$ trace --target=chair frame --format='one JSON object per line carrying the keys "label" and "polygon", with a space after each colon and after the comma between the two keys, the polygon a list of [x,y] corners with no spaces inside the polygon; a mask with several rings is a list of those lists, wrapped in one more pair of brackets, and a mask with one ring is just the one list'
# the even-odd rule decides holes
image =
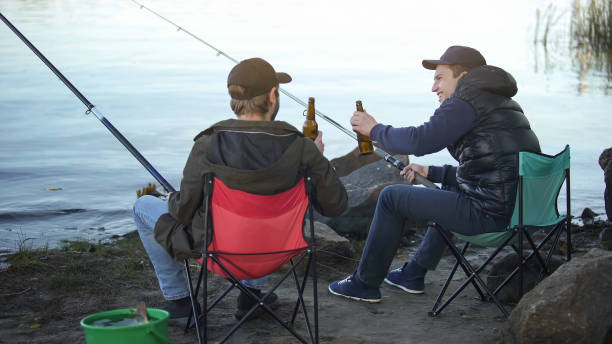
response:
{"label": "chair frame", "polygon": [[[185,260],[185,269],[188,281],[192,311],[185,328],[185,333],[190,328],[195,326],[198,343],[208,343],[208,337],[207,327],[208,321],[208,313],[235,287],[257,301],[247,314],[232,327],[218,343],[223,343],[240,328],[257,309],[261,308],[286,329],[301,343],[319,343],[317,279],[316,258],[316,244],[314,232],[313,207],[311,198],[312,192],[312,181],[307,172],[304,177],[306,193],[308,198],[308,204],[304,217],[308,216],[310,223],[310,241],[306,240],[307,247],[282,251],[259,253],[233,253],[214,251],[210,251],[207,244],[202,248],[202,257],[207,257],[213,260],[231,278],[226,278],[231,284],[209,304],[207,299],[208,291],[208,259],[203,259],[202,265],[196,285],[195,291],[192,283],[188,260]],[[220,260],[216,255],[255,255],[288,253],[291,252],[297,253],[290,259],[291,267],[283,275],[279,281],[264,295],[259,297],[249,290]],[[264,302],[290,275],[293,277],[298,295],[291,319],[288,323],[283,322],[275,312]],[[210,204],[214,187],[213,173],[205,175],[204,197],[205,211],[204,217],[205,227],[204,243],[209,243],[208,229],[211,224],[211,213]],[[313,290],[313,327],[303,297],[310,271],[312,276]],[[308,334],[308,341],[295,331],[292,327],[300,308],[304,317]],[[296,269],[305,259],[307,264],[301,283],[298,277]],[[202,284],[202,302],[200,313],[196,308],[198,294],[200,290]],[[191,318],[198,319],[192,323]]]}
{"label": "chair frame", "polygon": [[[523,268],[529,261],[535,257],[540,267],[540,273],[536,282],[539,283],[545,275],[550,275],[549,264],[553,253],[559,241],[560,235],[564,229],[566,233],[566,261],[571,260],[571,214],[570,171],[568,167],[565,171],[564,181],[557,191],[557,200],[562,186],[566,184],[566,216],[558,216],[563,219],[551,226],[524,226],[523,221],[523,177],[519,176],[518,184],[519,212],[518,224],[510,229],[513,233],[499,246],[495,250],[479,268],[474,269],[464,256],[471,242],[466,242],[461,251],[454,244],[448,232],[439,225],[433,222],[433,226],[442,237],[456,259],[450,274],[440,292],[429,315],[436,316],[462,292],[468,284],[472,284],[482,301],[493,301],[506,318],[510,315],[496,296],[502,288],[506,286],[518,273],[519,285],[519,297],[523,296],[524,291]],[[519,261],[518,266],[492,291],[478,274],[518,235],[518,247],[513,244],[510,245],[518,255]],[[459,287],[444,303],[440,304],[459,265],[468,277]],[[548,228],[552,227],[545,237],[537,246],[527,230],[531,228]],[[544,260],[540,254],[540,250],[550,239],[554,234],[554,239],[551,247],[547,253]],[[524,241],[525,237],[532,251],[528,256],[524,257]],[[554,156],[538,153],[543,156],[554,158],[564,153],[567,147],[562,152]]]}

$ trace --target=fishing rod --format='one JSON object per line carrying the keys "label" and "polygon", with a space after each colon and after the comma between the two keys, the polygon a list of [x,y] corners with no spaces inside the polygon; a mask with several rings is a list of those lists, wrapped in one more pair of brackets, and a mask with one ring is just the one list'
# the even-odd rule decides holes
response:
{"label": "fishing rod", "polygon": [[139,152],[105,117],[67,78],[25,37],[0,11],[0,18],[46,65],[74,94],[88,109],[85,114],[93,113],[105,126],[132,154],[164,188],[168,192],[174,192],[175,190],[165,179]]}
{"label": "fishing rod", "polygon": [[[221,55],[238,65],[239,61],[182,27],[153,10],[146,6],[135,0],[131,0],[142,9],[144,9],[175,27],[178,31],[182,31],[217,52],[217,56]],[[373,152],[397,168],[402,170],[406,167],[404,163],[396,159],[389,153],[375,144]],[[335,127],[346,134],[353,139],[357,141],[357,136],[355,132],[346,128],[325,114],[315,109],[315,114],[322,118]],[[281,87],[279,87],[279,91],[305,108],[307,108],[308,104]],[[416,180],[421,184],[429,188],[438,188],[435,184],[416,172]]]}

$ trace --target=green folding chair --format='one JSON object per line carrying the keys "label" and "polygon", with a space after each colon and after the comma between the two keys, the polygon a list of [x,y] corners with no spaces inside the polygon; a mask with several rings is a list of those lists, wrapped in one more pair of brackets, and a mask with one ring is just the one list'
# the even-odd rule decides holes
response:
{"label": "green folding chair", "polygon": [[[469,236],[451,232],[455,236],[466,242],[461,251],[453,244],[450,233],[435,223],[434,227],[443,238],[457,260],[429,315],[436,316],[463,291],[468,284],[472,284],[482,300],[492,300],[507,318],[509,314],[496,296],[517,274],[519,281],[519,297],[523,296],[523,268],[531,259],[535,259],[540,269],[540,279],[550,274],[550,259],[558,244],[561,233],[566,231],[566,261],[571,260],[570,205],[570,149],[567,145],[564,150],[555,156],[526,152],[519,152],[519,174],[518,191],[513,215],[506,231]],[[518,257],[518,263],[516,267],[501,284],[492,291],[478,274],[507,246],[511,246]],[[470,244],[497,248],[480,267],[474,269],[466,259],[464,255]],[[442,300],[459,265],[468,277],[453,294],[441,305]],[[566,188],[566,215],[560,215],[557,208],[557,200],[564,181]],[[546,236],[536,245],[530,234],[537,230],[545,230]],[[540,249],[552,239],[552,244],[545,258],[540,253]],[[526,256],[524,255],[523,244],[525,238],[532,251]]]}

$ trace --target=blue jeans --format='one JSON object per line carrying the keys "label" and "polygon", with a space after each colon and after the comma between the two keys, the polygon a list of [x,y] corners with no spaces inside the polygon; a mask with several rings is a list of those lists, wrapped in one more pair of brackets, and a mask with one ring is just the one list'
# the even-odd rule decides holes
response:
{"label": "blue jeans", "polygon": [[[432,221],[442,226],[443,230],[451,230],[460,234],[472,235],[505,230],[509,220],[495,219],[480,211],[470,199],[454,190],[437,190],[406,185],[392,185],[383,189],[379,197],[377,205],[364,250],[357,271],[357,277],[367,285],[377,287],[381,284],[387,273],[399,244],[403,231],[405,221],[410,220]],[[430,226],[413,259],[422,267],[431,270],[435,269],[441,258],[446,245],[442,238],[435,228]]]}
{"label": "blue jeans", "polygon": [[[136,201],[133,208],[135,222],[143,245],[154,267],[161,290],[165,299],[170,300],[175,300],[190,296],[187,284],[187,279],[183,263],[174,260],[154,238],[154,228],[156,223],[160,216],[168,212],[167,202],[149,195],[145,195]],[[247,287],[261,290],[265,287],[267,280],[266,276],[260,278],[243,282]]]}

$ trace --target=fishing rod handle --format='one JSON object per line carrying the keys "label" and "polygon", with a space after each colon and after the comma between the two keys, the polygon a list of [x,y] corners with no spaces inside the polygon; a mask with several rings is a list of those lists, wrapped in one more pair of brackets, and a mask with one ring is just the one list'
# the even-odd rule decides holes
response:
{"label": "fishing rod handle", "polygon": [[[406,166],[404,163],[387,153],[383,156],[384,160],[388,162],[400,170],[403,170]],[[432,182],[425,177],[418,173],[415,173],[415,178],[417,182],[429,188],[435,189],[439,188]]]}

